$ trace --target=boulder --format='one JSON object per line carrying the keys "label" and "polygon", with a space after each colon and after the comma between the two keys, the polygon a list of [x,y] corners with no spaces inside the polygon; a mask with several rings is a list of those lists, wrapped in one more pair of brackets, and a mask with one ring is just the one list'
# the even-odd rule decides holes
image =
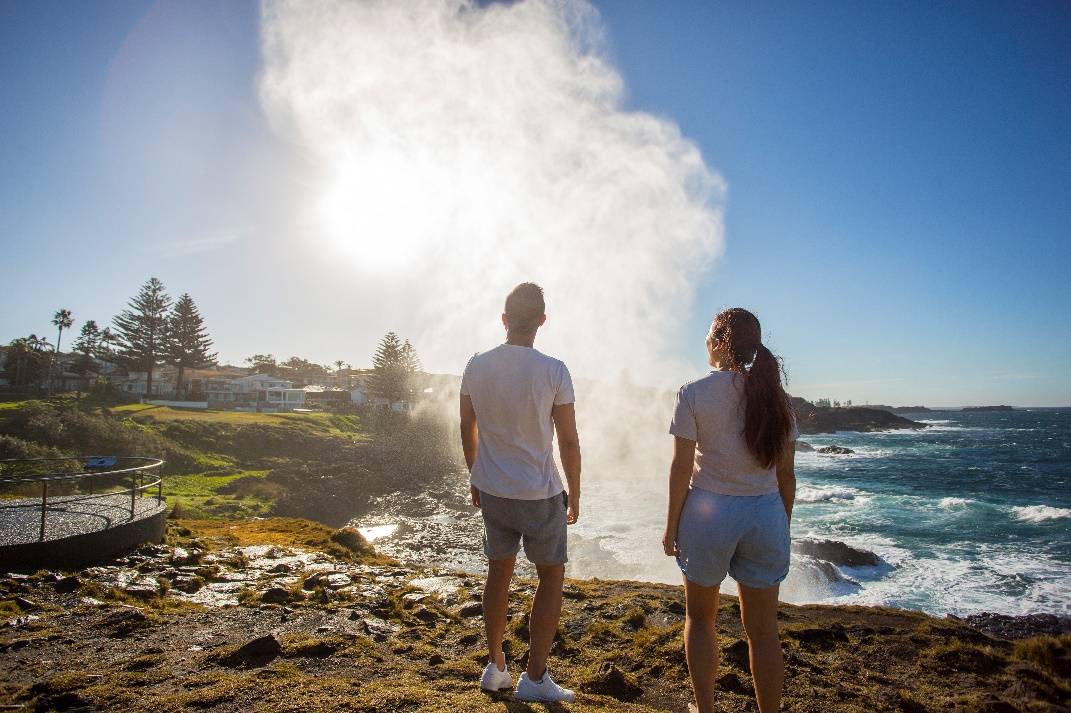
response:
{"label": "boulder", "polygon": [[637,682],[634,676],[623,671],[612,661],[604,661],[601,665],[599,671],[590,679],[581,685],[582,690],[597,694],[609,696],[622,701],[633,701],[643,696],[644,690]]}
{"label": "boulder", "polygon": [[257,667],[264,666],[279,655],[282,650],[281,644],[271,633],[251,640],[232,652],[220,658],[220,663],[225,666],[240,667]]}
{"label": "boulder", "polygon": [[473,600],[462,604],[458,611],[459,616],[467,618],[481,615],[483,612],[482,602]]}
{"label": "boulder", "polygon": [[801,441],[797,440],[795,443],[795,452],[813,452],[815,449],[811,444]]}
{"label": "boulder", "polygon": [[290,592],[286,589],[279,587],[271,587],[262,593],[261,598],[261,602],[272,604],[284,604],[290,602]]}
{"label": "boulder", "polygon": [[834,445],[818,448],[817,451],[819,454],[834,455],[843,455],[854,454],[855,452],[849,448]]}
{"label": "boulder", "polygon": [[883,561],[877,554],[869,551],[855,548],[838,541],[830,540],[798,539],[793,542],[791,551],[835,564],[854,567],[863,566],[879,566]]}

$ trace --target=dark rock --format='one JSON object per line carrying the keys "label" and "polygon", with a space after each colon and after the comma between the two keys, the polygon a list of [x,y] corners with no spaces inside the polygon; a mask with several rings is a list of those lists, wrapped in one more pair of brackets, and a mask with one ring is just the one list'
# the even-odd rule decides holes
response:
{"label": "dark rock", "polygon": [[435,611],[422,605],[417,605],[412,611],[412,615],[419,620],[428,623],[436,621],[439,616]]}
{"label": "dark rock", "polygon": [[174,579],[172,583],[172,587],[187,594],[191,594],[200,590],[205,584],[204,580],[200,577],[195,575],[191,576],[182,575]]}
{"label": "dark rock", "polygon": [[1048,614],[1037,614],[1014,616],[986,612],[965,617],[962,621],[970,627],[988,634],[1009,639],[1020,639],[1043,635],[1054,636],[1071,633],[1071,617]]}
{"label": "dark rock", "polygon": [[76,576],[71,575],[57,580],[54,584],[54,589],[60,593],[70,593],[76,591],[81,585],[81,580]]}
{"label": "dark rock", "polygon": [[263,592],[261,596],[261,601],[266,603],[275,604],[284,604],[289,602],[290,598],[290,592],[284,588],[278,587],[271,587]]}
{"label": "dark rock", "polygon": [[437,653],[430,655],[428,663],[433,666],[441,665],[445,660],[443,656]]}
{"label": "dark rock", "polygon": [[747,641],[739,639],[723,649],[723,656],[726,661],[731,663],[737,668],[750,673],[749,648]]}
{"label": "dark rock", "polygon": [[14,603],[23,611],[32,611],[38,609],[39,605],[31,600],[19,596],[14,598]]}
{"label": "dark rock", "polygon": [[818,448],[817,451],[819,454],[836,455],[843,455],[854,454],[855,452],[848,448],[834,445]]}
{"label": "dark rock", "polygon": [[462,604],[458,611],[459,615],[463,617],[472,617],[480,615],[483,613],[483,609],[482,602],[478,601],[470,601]]}
{"label": "dark rock", "polygon": [[839,643],[849,643],[849,638],[842,624],[833,624],[828,626],[818,627],[808,627],[796,629],[788,629],[784,631],[784,635],[810,647],[826,650],[834,648]]}
{"label": "dark rock", "polygon": [[362,620],[362,626],[368,635],[375,640],[381,642],[392,636],[398,632],[399,627],[377,618],[369,617]]}
{"label": "dark rock", "polygon": [[282,652],[282,647],[274,635],[269,634],[251,640],[233,652],[220,658],[220,663],[225,666],[240,667],[262,667],[278,656]]}
{"label": "dark rock", "polygon": [[862,566],[879,566],[883,561],[878,555],[867,550],[857,549],[838,541],[830,540],[799,539],[792,542],[792,552],[805,555],[836,564],[855,567]]}
{"label": "dark rock", "polygon": [[678,600],[670,601],[665,607],[665,610],[670,613],[680,615],[684,615],[686,612],[686,608],[684,603]]}
{"label": "dark rock", "polygon": [[39,710],[46,710],[65,711],[79,709],[90,709],[92,706],[91,702],[84,698],[77,692],[67,691],[43,697],[36,702],[35,708]]}
{"label": "dark rock", "polygon": [[739,695],[749,696],[753,695],[753,689],[746,681],[737,674],[733,672],[729,672],[724,674],[717,679],[717,684],[719,688]]}
{"label": "dark rock", "polygon": [[808,443],[801,441],[797,440],[795,443],[795,452],[812,452],[815,450],[813,446]]}
{"label": "dark rock", "polygon": [[304,580],[302,585],[303,589],[310,591],[321,585],[321,580],[323,576],[323,573],[315,573]]}
{"label": "dark rock", "polygon": [[135,631],[151,626],[151,622],[142,610],[131,607],[126,607],[111,613],[104,618],[102,622],[103,626],[111,630],[111,636],[121,638],[128,636]]}
{"label": "dark rock", "polygon": [[632,675],[621,670],[612,661],[604,661],[599,670],[592,678],[581,685],[581,689],[588,692],[610,696],[621,701],[634,701],[643,695],[644,690]]}

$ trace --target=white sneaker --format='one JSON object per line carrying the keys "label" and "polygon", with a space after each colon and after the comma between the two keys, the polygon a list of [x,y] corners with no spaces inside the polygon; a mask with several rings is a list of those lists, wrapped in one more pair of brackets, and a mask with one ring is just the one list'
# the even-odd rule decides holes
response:
{"label": "white sneaker", "polygon": [[481,689],[488,691],[496,691],[506,688],[512,688],[513,684],[512,679],[508,671],[508,667],[504,670],[500,670],[494,662],[489,662],[483,672],[480,685]]}
{"label": "white sneaker", "polygon": [[516,699],[529,702],[545,701],[556,702],[572,702],[576,699],[574,692],[564,688],[555,683],[547,670],[543,676],[542,681],[538,682],[531,680],[525,672],[521,676],[515,694]]}

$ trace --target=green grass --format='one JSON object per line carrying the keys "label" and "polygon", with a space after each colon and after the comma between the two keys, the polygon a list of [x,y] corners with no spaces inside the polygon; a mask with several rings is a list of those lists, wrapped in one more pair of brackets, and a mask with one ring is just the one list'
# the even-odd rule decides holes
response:
{"label": "green grass", "polygon": [[247,517],[268,515],[276,493],[272,492],[271,485],[262,480],[269,471],[265,470],[248,470],[228,473],[208,473],[166,476],[164,480],[164,494],[169,504],[178,508],[178,515],[197,517]]}

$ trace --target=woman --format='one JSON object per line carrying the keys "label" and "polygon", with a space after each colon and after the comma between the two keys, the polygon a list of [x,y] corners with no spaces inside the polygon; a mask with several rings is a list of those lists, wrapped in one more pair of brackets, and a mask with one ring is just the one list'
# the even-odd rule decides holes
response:
{"label": "woman", "polygon": [[685,650],[698,713],[713,712],[717,656],[715,625],[720,585],[728,572],[738,584],[742,623],[749,642],[751,670],[760,713],[779,711],[784,667],[777,626],[778,586],[788,573],[790,550],[789,524],[795,493],[794,442],[798,435],[789,399],[782,385],[780,361],[762,344],[760,324],[752,312],[734,307],[716,315],[705,342],[713,372],[680,388],[670,432],[676,439],[669,479],[669,508],[663,546],[667,555],[676,557],[685,579],[686,595]]}

